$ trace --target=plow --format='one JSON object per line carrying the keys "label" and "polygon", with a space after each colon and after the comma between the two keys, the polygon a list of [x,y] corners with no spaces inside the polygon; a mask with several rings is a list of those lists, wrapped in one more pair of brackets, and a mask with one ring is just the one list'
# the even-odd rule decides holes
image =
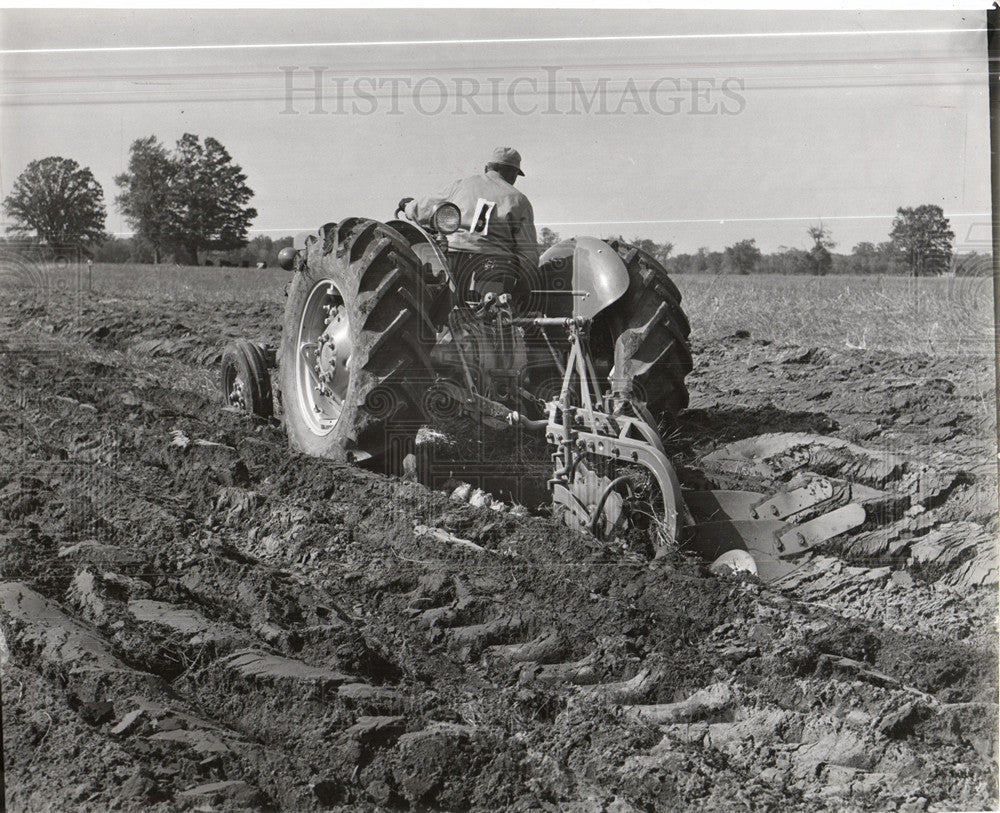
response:
{"label": "plow", "polygon": [[[544,428],[547,442],[559,449],[552,456],[557,465],[549,482],[553,504],[565,522],[607,541],[629,531],[647,532],[656,555],[677,549],[692,552],[713,563],[713,567],[751,573],[772,582],[794,570],[796,557],[815,546],[865,523],[865,507],[851,500],[859,486],[847,484],[836,487],[827,478],[815,477],[797,488],[771,495],[743,490],[683,490],[649,412],[641,402],[627,400],[622,403],[596,390],[593,369],[585,352],[587,319],[570,320],[570,353],[560,395],[549,403],[545,422],[522,421],[517,413],[511,413],[510,421]],[[575,383],[579,385],[579,406],[570,405]]]}
{"label": "plow", "polygon": [[718,568],[749,573],[769,582],[787,575],[804,552],[865,523],[864,487],[807,475],[780,492],[684,489],[663,444],[664,431],[689,401],[684,378],[692,368],[688,320],[681,306],[681,295],[660,262],[625,242],[578,236],[549,248],[535,266],[512,275],[509,268],[489,257],[463,256],[449,250],[448,236],[461,227],[458,207],[444,202],[424,224],[401,219],[382,222],[357,217],[327,224],[306,238],[304,247],[283,249],[280,265],[294,274],[288,290],[280,348],[272,350],[241,340],[224,351],[221,381],[225,404],[273,420],[274,403],[294,451],[339,462],[381,466],[389,472],[392,440],[418,426],[458,416],[484,426],[540,433],[549,446],[553,467],[547,482],[553,513],[566,524],[604,540],[641,538],[654,557],[673,551],[696,555]]}

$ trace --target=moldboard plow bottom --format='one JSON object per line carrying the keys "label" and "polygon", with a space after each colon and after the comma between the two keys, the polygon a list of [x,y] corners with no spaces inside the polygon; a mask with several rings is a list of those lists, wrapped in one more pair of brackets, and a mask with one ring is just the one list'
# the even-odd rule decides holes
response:
{"label": "moldboard plow bottom", "polygon": [[820,478],[803,487],[769,497],[756,492],[727,490],[690,492],[685,495],[688,506],[696,519],[684,547],[720,564],[728,564],[735,569],[751,569],[748,560],[727,556],[731,551],[745,550],[752,555],[752,571],[764,581],[774,581],[794,571],[796,558],[812,548],[862,525],[867,517],[864,507],[856,502],[850,502],[850,489],[842,490],[838,499],[829,480]]}

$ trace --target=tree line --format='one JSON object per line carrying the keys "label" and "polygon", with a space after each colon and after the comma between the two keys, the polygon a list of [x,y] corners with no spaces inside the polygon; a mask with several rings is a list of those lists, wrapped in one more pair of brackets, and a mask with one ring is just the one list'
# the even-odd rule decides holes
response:
{"label": "tree line", "polygon": [[[226,250],[214,249],[202,252],[199,261],[202,266],[261,267],[277,267],[277,256],[282,248],[293,245],[293,236],[277,238],[261,235],[249,239],[242,247]],[[112,237],[92,249],[92,258],[95,263],[110,263],[115,264],[134,263],[149,264],[154,262],[153,249],[147,241],[134,237]],[[167,254],[166,259],[175,261],[172,255]]]}
{"label": "tree line", "polygon": [[[153,135],[132,143],[127,170],[114,178],[119,190],[114,203],[134,232],[132,238],[117,238],[105,232],[106,213],[102,188],[89,169],[70,159],[52,156],[31,162],[17,179],[3,207],[10,220],[8,245],[42,244],[55,253],[82,250],[98,262],[160,262],[168,259],[181,264],[197,264],[208,251],[207,264],[254,266],[275,264],[279,249],[292,244],[291,236],[276,240],[263,236],[248,240],[248,229],[258,212],[248,204],[254,195],[242,170],[218,139],[185,133],[170,150]],[[631,241],[674,273],[797,274],[908,274],[912,276],[989,273],[989,255],[968,254],[956,257],[953,251],[954,234],[940,206],[899,207],[886,242],[861,242],[849,254],[837,253],[830,229],[821,223],[806,228],[813,245],[807,249],[783,247],[765,255],[750,237],[718,251],[702,248],[693,253],[674,254],[674,244],[636,237]],[[538,236],[543,249],[559,241],[559,234],[544,227]]]}
{"label": "tree line", "polygon": [[[182,264],[198,264],[200,251],[230,251],[246,246],[248,230],[258,211],[248,205],[253,193],[241,168],[217,139],[185,133],[170,150],[154,136],[138,139],[131,145],[128,169],[114,179],[120,191],[114,202],[135,234],[130,241],[120,241],[105,232],[106,214],[103,189],[90,170],[71,159],[55,156],[32,161],[17,179],[3,206],[11,222],[7,229],[15,243],[33,240],[50,248],[54,254],[83,252],[98,259],[162,262],[166,257]],[[100,257],[104,246],[110,248],[110,256]],[[129,257],[121,257],[127,247]]]}
{"label": "tree line", "polygon": [[[845,275],[896,275],[929,276],[953,273],[957,275],[987,275],[991,273],[991,255],[974,252],[956,255],[953,249],[954,234],[941,208],[935,205],[923,205],[915,207],[898,207],[887,241],[879,243],[860,242],[847,254],[832,251],[836,246],[829,228],[821,223],[805,229],[813,245],[808,249],[781,247],[775,252],[764,254],[752,238],[741,240],[719,252],[703,247],[692,253],[674,254],[674,244],[636,237],[628,241],[655,258],[671,273],[726,274]],[[549,228],[542,228],[539,236],[542,247],[546,248],[559,242],[560,236]],[[608,239],[622,239],[617,234]]]}

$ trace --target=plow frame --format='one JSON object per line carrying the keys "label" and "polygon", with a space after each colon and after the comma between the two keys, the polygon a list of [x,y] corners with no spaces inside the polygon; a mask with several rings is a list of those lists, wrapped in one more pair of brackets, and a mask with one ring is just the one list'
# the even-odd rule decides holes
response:
{"label": "plow frame", "polygon": [[[553,457],[556,467],[549,484],[554,504],[562,505],[579,526],[595,533],[608,497],[619,485],[629,486],[623,477],[612,479],[597,495],[588,493],[586,502],[581,496],[580,464],[588,454],[642,466],[652,474],[663,500],[663,516],[656,519],[661,523],[662,546],[676,546],[683,529],[686,512],[677,475],[665,453],[658,433],[640,404],[602,394],[589,352],[588,339],[592,319],[584,316],[564,318],[540,318],[516,320],[539,328],[560,327],[568,330],[570,350],[564,366],[560,395],[546,405],[547,417],[546,421],[528,421],[511,412],[509,421],[544,428],[548,442],[558,448]],[[578,392],[580,405],[571,405],[571,399]],[[636,415],[625,414],[625,408],[631,408]]]}

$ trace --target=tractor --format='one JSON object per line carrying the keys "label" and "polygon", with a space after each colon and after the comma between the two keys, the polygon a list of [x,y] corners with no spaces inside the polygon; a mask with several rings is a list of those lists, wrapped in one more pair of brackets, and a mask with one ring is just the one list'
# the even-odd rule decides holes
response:
{"label": "tractor", "polygon": [[759,572],[782,560],[781,524],[755,522],[754,507],[769,498],[748,492],[684,492],[663,445],[662,436],[689,400],[684,378],[692,369],[689,322],[681,306],[681,294],[659,261],[638,248],[620,241],[581,237],[562,241],[543,252],[537,268],[498,282],[493,261],[449,251],[448,237],[461,227],[459,207],[444,201],[424,224],[409,221],[399,209],[388,223],[356,217],[326,224],[306,238],[304,247],[283,249],[278,264],[294,274],[288,289],[280,346],[275,353],[277,392],[272,398],[269,352],[248,341],[235,342],[224,350],[221,381],[226,404],[270,420],[277,400],[290,446],[299,453],[339,462],[385,466],[392,437],[415,426],[456,414],[491,427],[539,432],[550,446],[553,468],[547,482],[554,513],[569,525],[606,540],[644,536],[655,555],[685,547],[713,561],[720,557],[733,568]]}

